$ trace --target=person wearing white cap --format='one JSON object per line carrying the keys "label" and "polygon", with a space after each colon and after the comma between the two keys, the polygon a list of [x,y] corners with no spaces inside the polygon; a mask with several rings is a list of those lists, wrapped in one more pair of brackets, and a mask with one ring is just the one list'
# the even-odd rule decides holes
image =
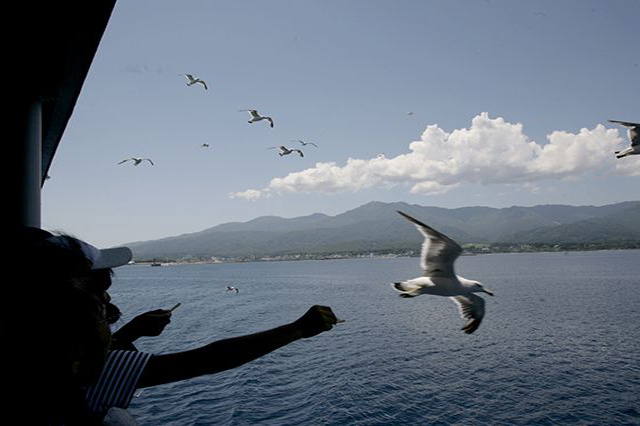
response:
{"label": "person wearing white cap", "polygon": [[[37,228],[23,227],[11,233],[12,242],[9,263],[17,273],[15,282],[4,289],[5,305],[0,312],[0,338],[4,344],[1,364],[4,383],[12,390],[8,405],[20,413],[20,424],[83,425],[101,424],[101,416],[91,412],[86,399],[87,390],[99,377],[107,359],[111,338],[109,326],[120,317],[120,310],[111,303],[107,291],[111,284],[112,268],[129,263],[132,255],[128,248],[100,249],[79,239],[64,235],[55,235]],[[144,363],[150,354],[140,354],[136,357]]]}
{"label": "person wearing white cap", "polygon": [[[17,399],[25,398],[31,406],[36,405],[42,409],[25,411],[25,424],[70,425],[85,425],[100,424],[114,412],[113,419],[127,407],[136,389],[184,380],[237,367],[302,338],[308,338],[329,330],[340,322],[329,307],[314,305],[300,318],[288,324],[261,332],[213,342],[201,347],[181,352],[156,355],[135,351],[110,350],[112,334],[109,327],[119,316],[119,309],[111,304],[107,290],[111,283],[111,268],[126,264],[132,258],[128,248],[99,249],[83,241],[67,236],[54,236],[38,229],[23,235],[17,251],[28,253],[27,260],[15,265],[29,270],[29,278],[37,287],[10,292],[9,300],[29,300],[28,308],[14,303],[11,309],[1,310],[0,337],[4,342],[11,341],[19,349],[8,362],[2,362],[3,369],[12,368],[13,378],[7,385],[18,388]],[[23,309],[29,309],[29,315],[24,316]],[[35,395],[25,396],[36,389]],[[136,421],[129,417],[130,425]]]}
{"label": "person wearing white cap", "polygon": [[98,338],[86,338],[74,343],[82,347],[78,352],[93,353],[93,358],[73,361],[79,376],[87,379],[81,380],[86,393],[86,404],[91,417],[100,417],[112,407],[126,408],[136,389],[136,380],[122,381],[122,377],[137,378],[142,372],[151,354],[138,352],[132,342],[142,336],[158,336],[170,321],[171,310],[156,310],[139,315],[112,334],[109,326],[120,318],[120,310],[113,304],[107,291],[111,284],[112,268],[128,264],[132,258],[132,251],[126,247],[100,249],[82,240],[66,235],[55,235],[37,228],[26,228],[22,237],[30,242],[32,250],[47,257],[39,262],[47,273],[46,277],[56,281],[59,276],[66,277],[72,286],[76,286],[89,294],[99,303],[104,319],[90,326],[91,321],[84,320],[90,335],[92,327]]}

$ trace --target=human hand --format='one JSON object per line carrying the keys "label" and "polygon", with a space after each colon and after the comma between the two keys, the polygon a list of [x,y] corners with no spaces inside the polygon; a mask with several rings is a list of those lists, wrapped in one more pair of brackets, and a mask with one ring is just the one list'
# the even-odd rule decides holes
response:
{"label": "human hand", "polygon": [[129,333],[138,337],[147,336],[157,336],[161,334],[164,329],[170,322],[171,315],[172,315],[170,310],[160,309],[149,311],[139,315],[132,319],[129,323],[124,326],[129,328]]}
{"label": "human hand", "polygon": [[306,338],[314,336],[322,332],[330,330],[333,326],[339,322],[343,322],[342,320],[338,320],[330,307],[314,305],[301,317],[293,323],[300,332],[302,337]]}

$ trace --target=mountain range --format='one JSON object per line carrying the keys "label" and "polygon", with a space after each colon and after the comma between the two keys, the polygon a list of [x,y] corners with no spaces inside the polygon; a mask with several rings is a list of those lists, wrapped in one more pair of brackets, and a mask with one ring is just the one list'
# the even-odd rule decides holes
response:
{"label": "mountain range", "polygon": [[317,213],[306,216],[291,218],[264,216],[245,222],[224,223],[202,231],[150,241],[128,243],[134,254],[134,259],[170,258],[249,257],[356,252],[379,252],[418,249],[423,239],[414,226],[397,214],[397,209],[407,213],[451,237],[461,244],[469,243],[495,245],[519,244],[611,244],[640,243],[640,201],[630,201],[602,206],[541,205],[529,207],[492,208],[488,207],[468,207],[449,209],[396,202],[390,203],[372,202],[334,216]]}

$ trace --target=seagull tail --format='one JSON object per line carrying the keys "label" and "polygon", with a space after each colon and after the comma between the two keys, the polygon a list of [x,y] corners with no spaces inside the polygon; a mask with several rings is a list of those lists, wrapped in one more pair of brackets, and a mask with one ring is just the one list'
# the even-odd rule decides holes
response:
{"label": "seagull tail", "polygon": [[406,298],[418,296],[420,287],[415,285],[410,284],[406,282],[395,282],[391,284],[394,289],[400,293],[399,295]]}

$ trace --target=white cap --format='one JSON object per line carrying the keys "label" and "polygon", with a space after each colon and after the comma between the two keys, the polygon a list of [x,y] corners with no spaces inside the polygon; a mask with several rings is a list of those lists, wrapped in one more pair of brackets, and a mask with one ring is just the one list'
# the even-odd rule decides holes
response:
{"label": "white cap", "polygon": [[[90,244],[80,240],[75,240],[80,246],[83,253],[92,264],[91,269],[94,270],[112,268],[127,264],[132,258],[132,251],[126,247],[120,247],[104,249],[99,249]],[[58,236],[54,236],[46,239],[49,241],[64,246],[68,247],[68,240]]]}

